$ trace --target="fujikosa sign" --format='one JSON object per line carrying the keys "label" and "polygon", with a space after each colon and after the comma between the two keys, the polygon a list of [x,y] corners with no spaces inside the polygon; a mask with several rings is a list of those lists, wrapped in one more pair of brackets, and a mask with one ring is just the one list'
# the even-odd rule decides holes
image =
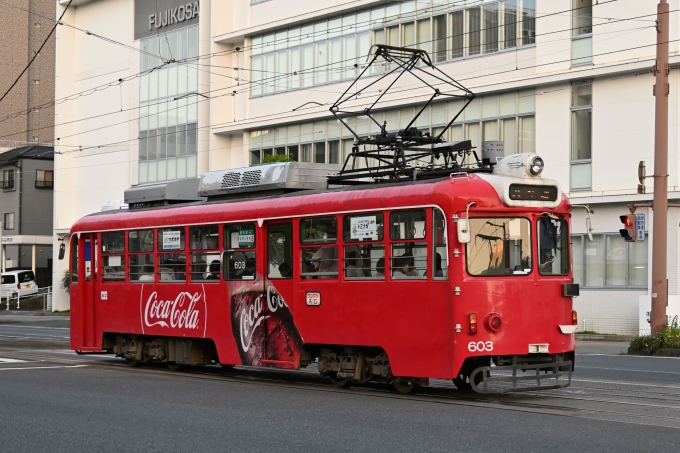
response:
{"label": "fujikosa sign", "polygon": [[159,28],[193,19],[193,18],[198,16],[199,12],[199,1],[194,2],[157,12],[149,15],[149,30],[157,29]]}
{"label": "fujikosa sign", "polygon": [[176,29],[188,27],[199,23],[200,9],[200,0],[195,1],[179,0],[135,0],[134,25],[134,39],[137,40],[162,34]]}

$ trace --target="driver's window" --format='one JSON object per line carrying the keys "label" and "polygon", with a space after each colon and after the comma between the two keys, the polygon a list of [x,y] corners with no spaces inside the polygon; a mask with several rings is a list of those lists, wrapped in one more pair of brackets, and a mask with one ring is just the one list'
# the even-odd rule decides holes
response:
{"label": "driver's window", "polygon": [[538,218],[538,235],[539,253],[538,270],[541,275],[567,275],[569,272],[569,256],[568,258],[569,244],[568,225],[566,220],[561,218],[555,219],[546,215]]}

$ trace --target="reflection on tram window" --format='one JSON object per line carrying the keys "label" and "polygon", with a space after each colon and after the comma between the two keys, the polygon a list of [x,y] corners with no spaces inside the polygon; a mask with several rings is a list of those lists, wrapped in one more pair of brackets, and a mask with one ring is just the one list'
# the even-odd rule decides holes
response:
{"label": "reflection on tram window", "polygon": [[434,232],[433,241],[434,246],[433,263],[433,279],[445,279],[448,275],[448,261],[446,243],[447,245],[446,228],[446,220],[443,212],[439,209],[436,208],[432,211],[434,212],[433,221]]}
{"label": "reflection on tram window", "polygon": [[154,248],[153,241],[153,229],[147,230],[137,230],[128,232],[128,246],[130,252],[153,252]]}
{"label": "reflection on tram window", "polygon": [[216,225],[209,225],[211,226],[190,227],[190,250],[214,250],[218,248],[219,237],[218,226]]}
{"label": "reflection on tram window", "polygon": [[292,223],[284,223],[282,224],[275,224],[267,226],[267,234],[268,260],[267,258],[268,267],[267,272],[270,279],[293,279],[292,252]]}
{"label": "reflection on tram window", "polygon": [[478,276],[491,275],[527,275],[532,272],[531,241],[531,224],[527,218],[511,218],[506,217],[502,218],[470,218],[471,242],[467,244],[466,252],[467,258],[467,268],[470,275]]}
{"label": "reflection on tram window", "polygon": [[405,243],[392,243],[391,265],[390,268],[392,273],[391,279],[425,279],[427,276],[427,243],[423,242],[409,242]]}
{"label": "reflection on tram window", "polygon": [[220,279],[220,257],[219,253],[213,253],[197,252],[195,253],[191,253],[190,276],[192,282],[218,282]]}
{"label": "reflection on tram window", "polygon": [[186,281],[186,255],[183,253],[164,253],[159,255],[159,278],[161,282],[182,282]]}
{"label": "reflection on tram window", "polygon": [[225,280],[255,280],[256,276],[256,255],[255,251],[238,251],[236,252],[226,252],[224,255],[223,275]]}
{"label": "reflection on tram window", "polygon": [[316,218],[307,218],[301,220],[300,227],[301,243],[335,243],[337,239],[337,217],[318,217]]}
{"label": "reflection on tram window", "polygon": [[114,256],[105,255],[101,258],[103,262],[102,279],[104,282],[113,281],[125,281],[125,276],[124,255],[118,255]]}
{"label": "reflection on tram window", "polygon": [[343,221],[344,239],[345,242],[376,241],[382,241],[384,232],[383,213],[368,213],[359,215],[345,216]]}
{"label": "reflection on tram window", "polygon": [[359,244],[345,246],[344,253],[344,266],[345,279],[384,279],[384,265],[385,249],[383,244]]}
{"label": "reflection on tram window", "polygon": [[229,224],[224,226],[224,249],[254,248],[256,241],[255,235],[256,231],[254,222],[246,222],[248,223]]}
{"label": "reflection on tram window", "polygon": [[328,246],[324,247],[313,247],[301,249],[302,263],[302,270],[301,274],[303,279],[329,278],[336,278],[338,274],[338,258],[336,246]]}
{"label": "reflection on tram window", "polygon": [[425,219],[426,215],[424,210],[413,210],[411,211],[395,211],[390,214],[390,219],[391,231],[390,236],[392,240],[422,239],[426,237],[425,224]]}
{"label": "reflection on tram window", "polygon": [[154,254],[136,254],[129,256],[129,277],[131,282],[136,282],[143,283],[154,282]]}
{"label": "reflection on tram window", "polygon": [[569,272],[569,247],[568,226],[565,219],[553,219],[548,216],[543,216],[538,219],[538,241],[539,249],[538,270],[541,275],[567,275]]}
{"label": "reflection on tram window", "polygon": [[101,238],[101,248],[102,254],[115,254],[124,253],[124,232],[111,232],[107,233],[102,233]]}

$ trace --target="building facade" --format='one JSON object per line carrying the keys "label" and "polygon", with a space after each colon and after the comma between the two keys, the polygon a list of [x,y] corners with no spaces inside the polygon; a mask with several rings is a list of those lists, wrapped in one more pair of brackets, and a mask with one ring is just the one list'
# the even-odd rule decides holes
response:
{"label": "building facade", "polygon": [[20,269],[33,269],[39,287],[46,287],[52,285],[52,228],[53,222],[54,152],[52,147],[32,145],[27,147],[19,148],[0,153],[0,212],[2,224],[2,234],[0,260],[0,270]]}
{"label": "building facade", "polygon": [[11,0],[0,4],[0,83],[0,96],[4,95],[35,55],[35,60],[4,99],[0,103],[0,150],[7,150],[33,143],[52,144],[54,136],[55,54],[56,36],[52,35],[41,49],[43,43],[54,26],[55,3],[48,0]]}
{"label": "building facade", "polygon": [[[575,208],[572,225],[574,277],[583,287],[575,305],[587,331],[636,334],[640,301],[648,297],[650,285],[651,238],[639,243],[625,243],[619,234],[619,215],[627,213],[626,203],[651,201],[654,182],[648,179],[647,194],[637,194],[637,165],[643,159],[651,169],[654,143],[654,77],[656,4],[652,1],[532,0],[329,1],[249,0],[183,2],[167,0],[109,0],[101,2],[81,0],[64,15],[65,22],[116,41],[112,43],[71,28],[59,27],[57,38],[57,98],[83,92],[81,97],[56,106],[56,136],[59,140],[56,168],[61,183],[55,193],[55,239],[67,233],[75,220],[122,196],[129,186],[192,177],[207,171],[255,165],[268,155],[283,154],[300,161],[342,163],[354,140],[328,110],[363,69],[374,44],[424,48],[438,67],[478,95],[447,132],[448,141],[468,139],[478,148],[484,140],[503,140],[506,153],[537,152],[546,160],[545,177],[557,179],[575,205],[589,205],[594,217],[594,242],[586,239],[585,209]],[[396,83],[377,114],[390,130],[399,130],[411,120],[427,91],[411,79]],[[670,71],[669,199],[680,198],[678,148],[678,73]],[[436,100],[415,124],[420,130],[438,133],[460,108],[460,100]],[[678,212],[669,211],[669,294],[676,296],[680,290]],[[364,85],[358,87],[352,107],[368,106],[386,87],[369,83],[393,67],[387,64],[370,69]],[[671,13],[671,68],[680,63],[677,13]],[[359,135],[375,134],[378,128],[361,116],[350,124]],[[55,309],[68,306],[66,293],[55,295]],[[640,208],[646,216],[646,231],[651,231],[653,212]],[[61,261],[54,267],[57,276],[68,263]],[[680,0],[670,0],[671,11],[680,8]]]}

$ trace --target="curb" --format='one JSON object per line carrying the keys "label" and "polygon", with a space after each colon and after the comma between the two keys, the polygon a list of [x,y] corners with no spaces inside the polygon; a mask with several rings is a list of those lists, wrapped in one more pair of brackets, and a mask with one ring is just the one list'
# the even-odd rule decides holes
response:
{"label": "curb", "polygon": [[575,340],[587,340],[610,341],[629,341],[635,337],[631,335],[601,335],[585,334],[581,334],[575,333]]}

